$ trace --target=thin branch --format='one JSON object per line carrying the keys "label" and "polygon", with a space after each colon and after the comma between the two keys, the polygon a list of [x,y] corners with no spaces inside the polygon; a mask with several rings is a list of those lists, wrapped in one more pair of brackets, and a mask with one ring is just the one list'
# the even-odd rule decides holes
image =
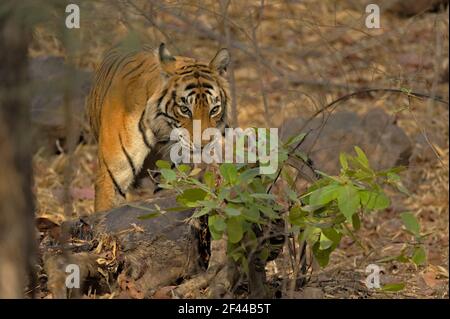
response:
{"label": "thin branch", "polygon": [[[236,86],[234,68],[234,64],[232,61],[228,67],[227,72],[230,86],[231,96],[231,123],[234,127],[238,127],[238,119],[236,90]],[[220,5],[222,13],[224,30],[225,36],[225,40],[228,50],[232,51],[232,44],[230,28],[229,22],[228,15],[229,6],[232,0],[221,0]]]}

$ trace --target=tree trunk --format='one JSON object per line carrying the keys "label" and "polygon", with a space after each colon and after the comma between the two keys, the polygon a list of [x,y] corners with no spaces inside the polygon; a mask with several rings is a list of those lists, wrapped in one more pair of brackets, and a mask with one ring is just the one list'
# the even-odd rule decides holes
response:
{"label": "tree trunk", "polygon": [[1,172],[0,185],[0,298],[20,298],[24,296],[26,286],[32,287],[36,286],[34,280],[28,281],[27,276],[31,273],[34,257],[35,234],[34,229],[34,209],[32,189],[32,172],[30,147],[29,120],[29,109],[27,83],[27,49],[30,38],[30,32],[25,22],[18,18],[16,4],[9,2],[2,5],[2,12],[0,16],[0,130],[0,168]]}

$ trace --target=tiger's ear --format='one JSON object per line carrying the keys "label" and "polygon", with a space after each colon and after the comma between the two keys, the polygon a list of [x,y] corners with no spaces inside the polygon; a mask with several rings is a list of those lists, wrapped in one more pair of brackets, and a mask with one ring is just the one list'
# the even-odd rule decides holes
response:
{"label": "tiger's ear", "polygon": [[173,62],[176,60],[174,56],[172,56],[168,49],[165,47],[165,43],[161,43],[158,50],[158,55],[159,61],[164,71],[170,73],[169,70],[168,66]]}
{"label": "tiger's ear", "polygon": [[209,64],[210,68],[217,71],[219,74],[223,75],[227,68],[229,64],[231,59],[230,54],[228,50],[224,48],[221,48],[216,54]]}

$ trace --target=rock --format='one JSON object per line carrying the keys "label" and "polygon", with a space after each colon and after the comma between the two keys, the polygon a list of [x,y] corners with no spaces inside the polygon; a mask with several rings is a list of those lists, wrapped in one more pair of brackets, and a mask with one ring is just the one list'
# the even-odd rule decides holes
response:
{"label": "rock", "polygon": [[[407,165],[412,151],[412,146],[408,137],[402,129],[395,124],[392,118],[381,109],[374,109],[362,116],[346,111],[339,111],[332,114],[321,130],[323,120],[320,116],[312,120],[302,131],[306,132],[312,130],[299,149],[307,154],[311,148],[309,156],[312,160],[316,169],[331,174],[336,174],[340,171],[339,158],[339,152],[345,152],[354,154],[354,146],[358,146],[365,151],[373,168],[382,169],[400,165]],[[282,140],[287,140],[290,136],[295,135],[307,120],[307,118],[289,119],[281,128],[281,134]]]}
{"label": "rock", "polygon": [[387,10],[401,16],[412,16],[426,12],[431,11],[437,11],[443,8],[448,6],[449,0],[417,0],[413,1],[407,0],[397,0],[393,1],[390,1],[390,3],[387,3]]}
{"label": "rock", "polygon": [[30,81],[32,85],[31,108],[31,118],[34,143],[36,148],[44,147],[55,151],[55,143],[57,139],[64,140],[66,127],[64,97],[65,87],[69,85],[71,92],[71,108],[76,134],[80,137],[82,127],[86,124],[85,115],[85,99],[89,92],[91,83],[92,76],[90,72],[73,68],[65,63],[64,58],[56,56],[43,56],[30,59],[29,66],[29,71]]}
{"label": "rock", "polygon": [[376,3],[379,7],[382,15],[385,12],[389,12],[395,14],[399,16],[408,17],[416,15],[427,12],[436,12],[444,8],[448,7],[449,0],[417,0],[413,1],[409,0],[380,0],[376,1],[370,0],[351,0],[345,2],[344,6],[351,8],[353,10],[360,12],[365,12],[365,9],[368,4]]}

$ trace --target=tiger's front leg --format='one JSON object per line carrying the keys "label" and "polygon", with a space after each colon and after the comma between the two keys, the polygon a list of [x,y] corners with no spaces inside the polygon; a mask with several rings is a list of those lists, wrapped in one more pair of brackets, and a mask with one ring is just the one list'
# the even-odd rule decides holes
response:
{"label": "tiger's front leg", "polygon": [[141,133],[131,134],[131,130],[114,132],[113,133],[116,137],[106,134],[100,136],[98,154],[98,171],[95,184],[95,211],[105,211],[117,206],[126,200],[129,189],[135,180],[142,167],[144,161],[151,150],[151,146],[143,141]]}

